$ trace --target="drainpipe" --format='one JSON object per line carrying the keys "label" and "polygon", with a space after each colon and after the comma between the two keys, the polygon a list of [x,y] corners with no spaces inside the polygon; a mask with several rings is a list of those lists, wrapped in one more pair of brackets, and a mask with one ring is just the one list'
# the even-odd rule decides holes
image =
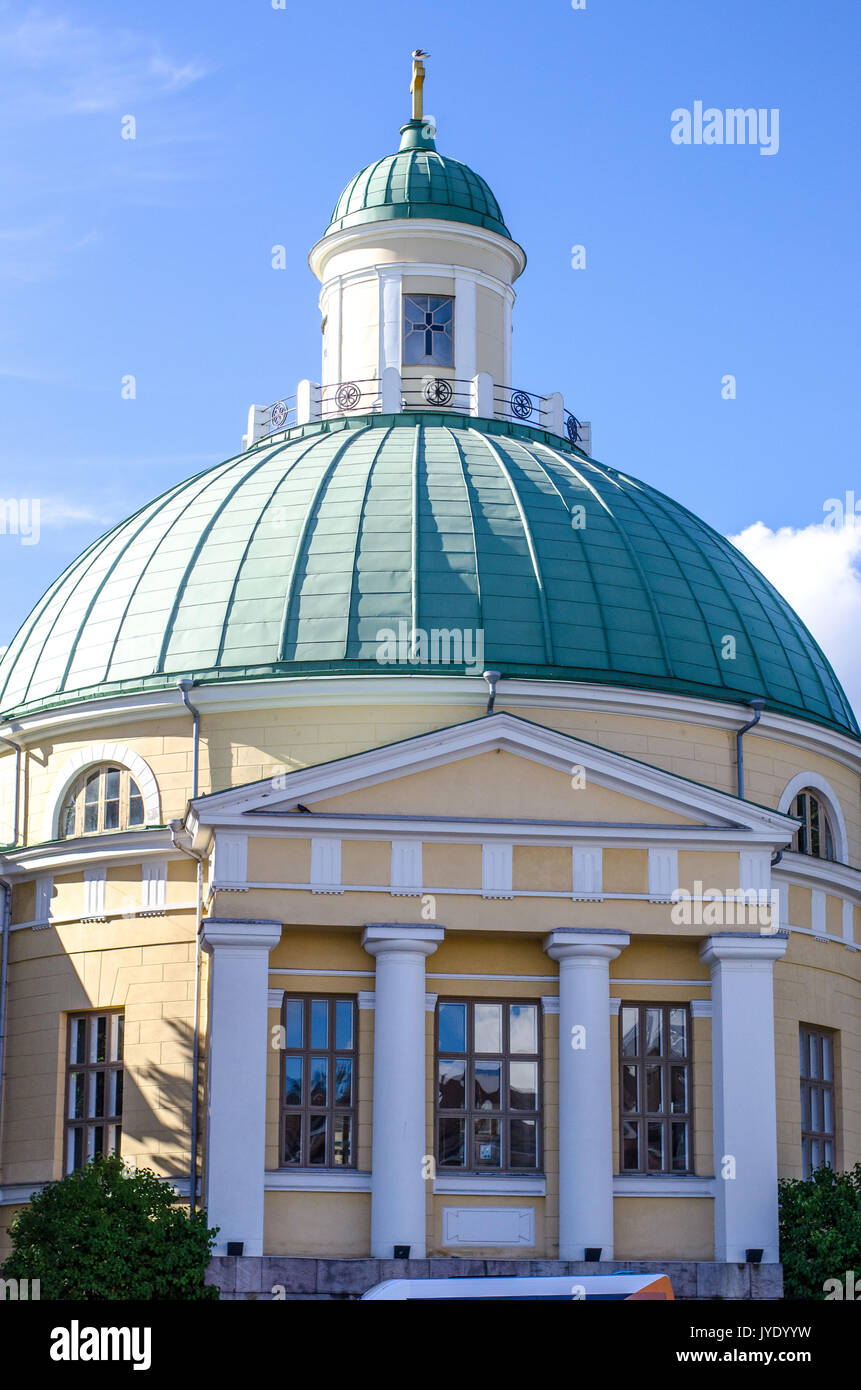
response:
{"label": "drainpipe", "polygon": [[489,697],[486,712],[488,714],[493,714],[494,708],[497,685],[501,677],[501,672],[493,670],[488,670],[483,672],[483,678],[488,685],[489,689]]}
{"label": "drainpipe", "polygon": [[2,1141],[3,1127],[3,1104],[4,1090],[3,1083],[6,1027],[8,971],[8,954],[11,916],[12,884],[6,877],[0,877],[0,890],[3,894],[2,909],[2,948],[0,948],[0,1141]]}
{"label": "drainpipe", "polygon": [[15,750],[15,780],[12,846],[14,847],[18,845],[20,799],[20,788],[21,746],[10,739],[0,735],[0,742]]}
{"label": "drainpipe", "polygon": [[178,680],[177,685],[181,695],[182,701],[188,711],[192,714],[194,722],[193,727],[193,761],[192,784],[192,798],[197,798],[198,792],[199,748],[200,716],[199,711],[189,702],[188,691],[194,687],[195,682],[188,677]]}
{"label": "drainpipe", "polygon": [[750,707],[755,712],[752,718],[736,732],[737,764],[737,794],[740,799],[744,799],[744,772],[743,749],[743,735],[757,725],[760,720],[761,714],[766,702],[764,698],[758,697],[748,701]]}
{"label": "drainpipe", "polygon": [[188,847],[181,844],[177,837],[183,825],[182,820],[171,820],[169,824],[172,845],[177,850],[195,860],[197,865],[197,895],[195,940],[196,944],[195,965],[195,992],[193,1025],[192,1087],[190,1133],[190,1211],[196,1209],[197,1184],[198,1104],[200,1055],[199,1038],[201,954],[200,943],[200,930],[202,917],[203,857]]}

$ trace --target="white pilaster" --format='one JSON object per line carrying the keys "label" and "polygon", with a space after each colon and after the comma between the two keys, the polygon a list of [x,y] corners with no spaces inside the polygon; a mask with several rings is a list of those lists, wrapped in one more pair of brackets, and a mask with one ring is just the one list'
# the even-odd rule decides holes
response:
{"label": "white pilaster", "polygon": [[670,901],[673,891],[678,888],[678,851],[673,849],[649,848],[648,857],[649,897],[650,902],[661,902]]}
{"label": "white pilaster", "polygon": [[564,400],[561,393],[555,392],[545,397],[544,411],[540,422],[544,428],[559,436],[564,435]]}
{"label": "white pilaster", "polygon": [[603,848],[581,848],[573,847],[572,852],[572,896],[574,900],[600,900],[603,892]]}
{"label": "white pilaster", "polygon": [[105,910],[106,865],[98,865],[84,869],[84,918],[103,918]]}
{"label": "white pilaster", "polygon": [[787,937],[720,932],[707,938],[700,950],[701,959],[710,966],[712,982],[712,1041],[716,1191],[715,1206],[715,1260],[742,1263],[749,1248],[762,1248],[764,1263],[778,1261],[776,1098],[773,987],[773,963],[785,954]]}
{"label": "white pilaster", "polygon": [[403,385],[400,372],[395,366],[385,366],[381,375],[381,413],[386,414],[396,414],[401,412],[403,395]]}
{"label": "white pilaster", "polygon": [[474,416],[487,419],[493,418],[494,412],[494,398],[495,390],[493,378],[489,373],[479,372],[472,378],[470,388],[470,413]]}
{"label": "white pilaster", "polygon": [[425,1029],[426,993],[425,958],[436,950],[444,935],[443,928],[424,925],[368,925],[363,934],[363,947],[376,958],[373,1109],[371,1256],[392,1259],[394,1245],[409,1245],[412,1258],[424,1258],[426,1249],[426,1220],[424,1158],[428,1151],[425,1116],[426,1066]]}
{"label": "white pilaster", "polygon": [[477,281],[475,275],[455,273],[454,335],[454,358],[455,376],[458,381],[458,395],[464,382],[471,382],[477,372]]}
{"label": "white pilaster", "polygon": [[141,906],[143,912],[161,912],[165,910],[166,902],[167,874],[167,860],[147,860],[142,863]]}
{"label": "white pilaster", "polygon": [[297,424],[309,423],[320,419],[321,409],[321,395],[320,388],[308,379],[304,379],[297,384],[296,399],[296,418]]}
{"label": "white pilaster", "polygon": [[614,1238],[612,1138],[609,964],[630,941],[629,933],[618,931],[559,929],[544,939],[544,950],[559,963],[559,1055],[559,1259],[584,1260],[586,1247],[601,1247],[601,1259],[612,1259]]}
{"label": "white pilaster", "polygon": [[327,319],[323,343],[323,351],[321,385],[326,386],[341,381],[342,310],[343,286],[339,275],[323,288],[321,307]]}
{"label": "white pilaster", "polygon": [[260,1256],[263,1252],[265,1146],[268,979],[269,952],[280,940],[281,924],[275,921],[210,918],[201,923],[202,946],[212,954],[210,998],[207,1141],[205,1200],[209,1224],[220,1227],[213,1254],[226,1255],[228,1241],[242,1241],[244,1255]]}
{"label": "white pilaster", "polygon": [[507,387],[511,387],[512,383],[512,314],[514,295],[512,291],[505,295],[503,306],[503,348],[504,380],[502,384]]}
{"label": "white pilaster", "polygon": [[402,323],[402,277],[400,272],[381,270],[379,274],[380,297],[379,302],[380,348],[379,373],[381,379],[386,368],[393,367],[400,373],[401,369]]}
{"label": "white pilaster", "polygon": [[252,404],[249,409],[247,433],[243,437],[243,448],[247,449],[265,434],[267,429],[267,407]]}

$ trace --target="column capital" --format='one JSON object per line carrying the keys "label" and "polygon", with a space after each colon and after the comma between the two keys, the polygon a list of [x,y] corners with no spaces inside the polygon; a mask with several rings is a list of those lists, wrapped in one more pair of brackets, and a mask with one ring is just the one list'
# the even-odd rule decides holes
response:
{"label": "column capital", "polygon": [[630,936],[628,932],[593,928],[578,929],[559,929],[552,932],[544,939],[543,948],[550,957],[561,962],[573,959],[600,961],[612,961],[630,943]]}
{"label": "column capital", "polygon": [[700,959],[711,967],[729,962],[747,965],[762,964],[769,965],[784,956],[788,941],[788,932],[770,934],[726,932],[713,934],[706,938],[700,947]]}
{"label": "column capital", "polygon": [[376,924],[372,923],[365,926],[362,936],[362,944],[365,950],[375,957],[380,953],[407,953],[420,954],[426,957],[433,953],[444,939],[445,931],[443,927],[430,926],[423,924]]}
{"label": "column capital", "polygon": [[201,944],[204,950],[211,952],[216,948],[239,948],[245,950],[271,951],[281,940],[282,922],[266,919],[205,918],[200,925]]}

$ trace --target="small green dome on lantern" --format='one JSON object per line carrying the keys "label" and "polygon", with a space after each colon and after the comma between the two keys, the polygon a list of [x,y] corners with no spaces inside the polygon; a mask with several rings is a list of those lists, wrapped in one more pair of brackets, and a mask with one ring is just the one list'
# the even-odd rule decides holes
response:
{"label": "small green dome on lantern", "polygon": [[487,182],[466,164],[442,155],[437,151],[432,127],[423,119],[412,119],[402,127],[400,149],[372,163],[351,179],[337,201],[325,236],[364,224],[401,219],[435,219],[471,224],[511,239],[498,203]]}

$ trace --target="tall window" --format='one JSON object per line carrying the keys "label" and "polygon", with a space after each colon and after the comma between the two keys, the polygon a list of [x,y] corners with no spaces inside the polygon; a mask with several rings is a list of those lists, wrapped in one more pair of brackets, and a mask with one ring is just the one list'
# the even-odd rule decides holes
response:
{"label": "tall window", "polygon": [[621,1172],[683,1173],[691,1169],[691,1136],[690,1017],[687,1005],[623,1004],[620,1009],[620,1104]]}
{"label": "tall window", "polygon": [[829,817],[822,800],[808,789],[801,792],[792,803],[791,814],[799,818],[802,823],[794,837],[793,848],[798,852],[833,861],[835,857],[833,832]]}
{"label": "tall window", "polygon": [[66,1173],[79,1169],[93,1156],[120,1152],[123,1094],[123,1043],[124,1017],[120,1011],[81,1013],[69,1018],[66,1116]]}
{"label": "tall window", "polygon": [[92,834],[144,825],[145,815],[143,799],[136,783],[127,769],[116,766],[103,766],[83,773],[72,785],[63,804],[60,820],[60,832],[62,838]]}
{"label": "tall window", "polygon": [[403,360],[405,365],[434,365],[448,367],[453,366],[453,333],[454,299],[450,296],[406,294],[404,298],[404,323]]}
{"label": "tall window", "polygon": [[285,1043],[282,1059],[281,1124],[282,1166],[354,1167],[357,1090],[356,1000],[352,997],[316,997],[299,995],[285,996],[282,1015]]}
{"label": "tall window", "polygon": [[438,1002],[436,1018],[436,1152],[439,1167],[481,1171],[538,1171],[541,1159],[540,1050],[538,1004],[515,1001],[479,1001],[447,1000]]}
{"label": "tall window", "polygon": [[802,1158],[803,1178],[809,1178],[812,1172],[823,1166],[834,1167],[835,1155],[834,1085],[834,1057],[833,1034],[828,1030],[802,1026],[800,1030],[800,1068],[802,1124]]}

